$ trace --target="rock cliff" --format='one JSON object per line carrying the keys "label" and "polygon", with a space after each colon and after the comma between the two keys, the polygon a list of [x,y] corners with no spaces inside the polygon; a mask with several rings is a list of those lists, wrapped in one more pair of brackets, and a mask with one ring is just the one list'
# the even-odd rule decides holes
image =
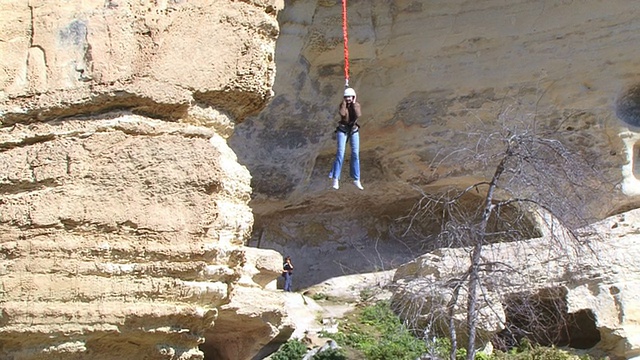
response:
{"label": "rock cliff", "polygon": [[392,268],[420,254],[419,246],[438,226],[424,223],[425,233],[409,236],[403,233],[407,226],[396,221],[406,215],[423,193],[436,194],[449,187],[463,187],[492,174],[495,163],[479,161],[467,162],[454,155],[483,146],[490,151],[508,131],[545,131],[587,160],[591,187],[564,199],[567,205],[585,211],[580,215],[588,223],[638,206],[637,106],[638,102],[636,58],[639,52],[628,44],[637,38],[636,6],[626,1],[511,1],[475,1],[465,0],[428,2],[398,0],[381,2],[349,1],[348,10],[352,85],[363,108],[360,151],[363,191],[359,191],[349,182],[348,153],[339,191],[332,191],[328,177],[336,146],[331,137],[337,121],[337,110],[344,84],[340,1],[288,1],[279,16],[281,32],[276,45],[276,64],[278,72],[274,85],[275,96],[264,111],[238,126],[229,143],[252,174],[253,195],[250,203],[256,217],[251,245],[276,249],[297,259],[301,274],[295,282],[304,287],[341,274]]}
{"label": "rock cliff", "polygon": [[[0,122],[0,272],[1,278],[0,357],[14,359],[249,359],[276,336],[286,337],[294,330],[282,308],[284,300],[266,286],[280,274],[281,253],[247,248],[243,246],[252,229],[250,174],[226,143],[236,124],[266,105],[275,76],[274,47],[279,28],[275,17],[282,4],[277,1],[40,1],[13,1],[0,3]],[[256,297],[264,298],[261,307],[234,311]]]}
{"label": "rock cliff", "polygon": [[[567,164],[566,171],[589,181],[591,185],[560,198],[567,208],[580,212],[580,226],[638,207],[638,108],[639,100],[637,64],[639,50],[629,45],[638,39],[638,7],[627,1],[479,1],[465,0],[443,1],[348,1],[351,66],[350,85],[356,89],[363,111],[360,134],[363,191],[356,190],[349,181],[348,153],[339,191],[332,190],[328,176],[336,147],[331,137],[337,121],[337,110],[344,84],[340,1],[288,1],[279,16],[281,32],[277,42],[275,96],[264,111],[238,126],[229,143],[252,174],[254,229],[250,245],[274,249],[292,256],[297,267],[294,285],[302,288],[342,275],[394,268],[423,254],[440,228],[437,219],[421,218],[419,232],[408,231],[411,208],[425,193],[434,196],[450,188],[460,188],[488,178],[495,169],[495,161],[462,161],[458,154],[499,146],[504,135],[519,131],[545,132],[587,161],[582,165]],[[533,183],[529,193],[547,191],[541,184]],[[549,169],[542,167],[539,174],[544,175]]]}
{"label": "rock cliff", "polygon": [[[327,175],[335,152],[331,136],[343,87],[340,1],[295,0],[163,0],[155,1],[109,0],[66,1],[10,0],[0,3],[0,193],[1,357],[26,359],[53,358],[245,359],[253,357],[265,345],[284,340],[294,331],[271,281],[279,275],[281,254],[291,255],[297,268],[293,287],[302,288],[339,275],[394,268],[423,254],[439,224],[423,222],[418,233],[406,233],[409,212],[418,198],[485,179],[493,169],[491,163],[461,161],[455,155],[460,149],[493,148],[495,136],[516,129],[550,133],[589,160],[590,187],[561,199],[589,222],[638,207],[640,188],[638,165],[640,82],[637,72],[639,11],[633,3],[621,0],[509,1],[349,1],[351,82],[363,107],[361,152],[364,192],[349,186],[347,172],[343,170],[341,190],[330,191]],[[632,321],[611,323],[633,337]]]}

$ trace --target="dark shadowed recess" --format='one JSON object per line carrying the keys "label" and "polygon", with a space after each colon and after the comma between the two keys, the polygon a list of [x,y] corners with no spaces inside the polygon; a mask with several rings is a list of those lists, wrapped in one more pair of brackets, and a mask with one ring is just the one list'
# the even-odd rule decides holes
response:
{"label": "dark shadowed recess", "polygon": [[88,116],[120,111],[127,111],[132,113],[138,115],[170,121],[175,121],[186,114],[189,106],[187,103],[159,103],[151,99],[134,94],[122,91],[97,95],[85,100],[67,103],[61,103],[58,107],[44,108],[32,108],[22,112],[7,112],[0,120],[3,126],[11,126],[18,123],[27,124],[37,122],[43,122],[78,116]]}
{"label": "dark shadowed recess", "polygon": [[[439,205],[425,206],[416,192],[406,193],[402,195],[381,197],[364,196],[354,188],[350,189],[345,183],[346,189],[336,192],[328,191],[317,197],[277,211],[268,212],[263,208],[260,213],[255,213],[254,231],[246,246],[271,249],[294,257],[302,275],[296,278],[294,287],[303,288],[317,284],[334,277],[391,269],[437,248],[454,248],[472,245],[465,236],[450,236],[452,223],[459,228],[466,228],[480,217],[484,198],[474,192],[461,197],[453,213]],[[535,219],[527,210],[514,205],[506,206],[489,220],[486,242],[507,242],[538,237],[542,234]],[[462,224],[451,216],[461,216],[470,222]]]}
{"label": "dark shadowed recess", "polygon": [[628,89],[620,96],[616,102],[616,116],[626,124],[636,127],[640,127],[640,84],[636,84]]}
{"label": "dark shadowed recess", "polygon": [[546,346],[565,346],[577,349],[589,349],[595,346],[601,339],[600,333],[596,327],[595,316],[591,310],[585,309],[572,313],[568,313],[566,300],[567,290],[562,288],[547,288],[532,294],[514,294],[509,296],[503,304],[506,316],[506,325],[504,330],[496,335],[492,341],[495,348],[505,351],[517,346],[524,337],[534,344]]}

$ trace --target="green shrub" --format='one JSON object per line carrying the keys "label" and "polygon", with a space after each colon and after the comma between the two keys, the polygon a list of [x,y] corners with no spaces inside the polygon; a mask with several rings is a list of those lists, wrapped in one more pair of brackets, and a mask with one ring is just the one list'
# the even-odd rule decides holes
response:
{"label": "green shrub", "polygon": [[[443,359],[449,359],[451,350],[451,342],[449,338],[435,338],[433,342],[431,342],[429,348],[431,351],[432,357]],[[459,344],[456,350],[456,360],[466,360],[467,354],[467,350]],[[492,355],[481,351],[477,351],[475,355],[475,360],[495,360]]]}
{"label": "green shrub", "polygon": [[391,309],[389,302],[383,301],[374,305],[363,308],[352,321],[346,321],[341,324],[339,333],[333,334],[324,334],[332,338],[342,346],[346,346],[358,350],[369,360],[414,360],[427,350],[424,342],[414,337],[412,333],[406,329],[398,317]]}
{"label": "green shrub", "polygon": [[465,360],[467,356],[467,352],[466,348],[457,348],[456,351],[456,360]]}
{"label": "green shrub", "polygon": [[312,360],[347,360],[347,357],[346,357],[341,349],[330,349],[323,351],[313,356]]}
{"label": "green shrub", "polygon": [[298,360],[302,358],[308,351],[306,345],[299,340],[295,339],[292,339],[283,344],[277,352],[272,355],[271,360]]}
{"label": "green shrub", "polygon": [[587,355],[579,356],[554,347],[547,347],[532,345],[528,341],[524,341],[516,348],[512,349],[507,353],[496,351],[492,357],[495,360],[587,360],[591,358]]}
{"label": "green shrub", "polygon": [[492,360],[492,356],[491,355],[481,351],[479,352],[477,352],[475,358],[477,360]]}
{"label": "green shrub", "polygon": [[424,348],[419,345],[415,342],[407,341],[403,338],[384,338],[378,342],[363,350],[368,360],[388,360],[392,359],[399,360],[414,360],[424,352]]}
{"label": "green shrub", "polygon": [[314,293],[316,294],[312,294],[311,297],[312,299],[317,301],[322,300],[328,300],[328,295],[323,293]]}

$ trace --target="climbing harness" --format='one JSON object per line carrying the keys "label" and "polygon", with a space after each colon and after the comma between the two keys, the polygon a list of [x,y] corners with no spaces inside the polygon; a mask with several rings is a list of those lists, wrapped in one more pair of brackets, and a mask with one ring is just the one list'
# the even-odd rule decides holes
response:
{"label": "climbing harness", "polygon": [[347,0],[342,0],[342,28],[343,32],[344,54],[344,64],[345,84],[345,88],[349,88],[349,56],[348,41],[347,18]]}

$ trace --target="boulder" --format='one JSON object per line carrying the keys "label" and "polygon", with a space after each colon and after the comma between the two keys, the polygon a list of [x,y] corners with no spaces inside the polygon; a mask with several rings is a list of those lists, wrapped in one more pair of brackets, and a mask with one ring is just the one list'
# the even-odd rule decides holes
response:
{"label": "boulder", "polygon": [[[542,344],[597,350],[616,358],[631,358],[640,355],[637,326],[640,304],[638,290],[640,283],[640,269],[634,259],[640,256],[638,231],[640,222],[640,209],[607,218],[577,231],[577,237],[550,235],[525,241],[485,245],[482,250],[482,263],[486,271],[481,274],[479,297],[478,346],[493,342],[498,348],[512,345],[525,335]],[[398,268],[395,274],[393,304],[406,321],[417,324],[431,334],[448,335],[448,311],[454,287],[464,277],[469,267],[469,248],[441,249],[424,255]],[[466,282],[464,280],[453,312],[456,331],[463,342],[466,337]]]}

